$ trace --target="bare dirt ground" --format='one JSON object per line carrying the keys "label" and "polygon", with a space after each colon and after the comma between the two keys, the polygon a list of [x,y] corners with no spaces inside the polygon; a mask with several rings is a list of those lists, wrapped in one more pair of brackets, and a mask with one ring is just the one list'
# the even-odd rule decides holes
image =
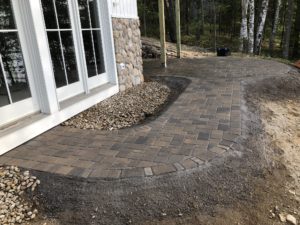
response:
{"label": "bare dirt ground", "polygon": [[271,144],[281,150],[282,155],[278,159],[286,166],[295,182],[288,184],[288,190],[297,197],[298,200],[300,200],[300,102],[293,100],[288,100],[284,102],[276,102],[268,101],[263,103],[262,107],[263,119],[263,123],[265,127],[267,133],[271,138],[272,141]]}
{"label": "bare dirt ground", "polygon": [[[156,39],[147,37],[143,37],[142,39],[143,53],[143,58],[159,58],[160,56],[160,41]],[[195,46],[182,45],[181,57],[186,58],[201,58],[209,56],[213,56],[215,54],[206,49]],[[167,48],[167,55],[170,57],[177,57],[177,50],[176,43],[166,42]]]}
{"label": "bare dirt ground", "polygon": [[256,103],[259,110],[264,128],[269,140],[271,148],[278,150],[273,160],[287,168],[292,179],[292,181],[287,184],[286,188],[290,194],[294,195],[295,199],[300,200],[300,87],[300,75],[296,72],[292,72],[287,76],[274,78],[265,80],[255,87],[252,86],[253,93],[249,94],[252,98],[252,102]]}

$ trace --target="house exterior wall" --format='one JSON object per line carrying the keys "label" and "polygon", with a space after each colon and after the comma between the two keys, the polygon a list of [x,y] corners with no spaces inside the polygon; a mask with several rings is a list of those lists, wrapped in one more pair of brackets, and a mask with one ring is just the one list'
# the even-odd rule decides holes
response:
{"label": "house exterior wall", "polygon": [[119,81],[119,86],[121,92],[131,87],[141,84],[144,80],[143,73],[142,50],[141,41],[140,24],[139,19],[129,18],[112,18],[113,36],[114,37],[115,49],[117,68],[118,77]]}
{"label": "house exterior wall", "polygon": [[137,1],[138,0],[111,0],[110,3],[110,5],[112,17],[121,18],[133,18],[137,19],[138,18]]}

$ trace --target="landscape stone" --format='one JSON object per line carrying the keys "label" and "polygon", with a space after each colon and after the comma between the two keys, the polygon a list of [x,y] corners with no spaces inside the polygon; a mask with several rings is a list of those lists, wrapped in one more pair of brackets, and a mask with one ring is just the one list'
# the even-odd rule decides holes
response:
{"label": "landscape stone", "polygon": [[[138,19],[116,18],[112,18],[113,33],[115,45],[116,58],[118,78],[119,78],[120,91],[124,91],[131,87],[136,86],[144,82],[143,73],[142,48],[140,28],[139,29],[140,24]],[[121,69],[120,66],[121,62],[125,64],[125,69]]]}

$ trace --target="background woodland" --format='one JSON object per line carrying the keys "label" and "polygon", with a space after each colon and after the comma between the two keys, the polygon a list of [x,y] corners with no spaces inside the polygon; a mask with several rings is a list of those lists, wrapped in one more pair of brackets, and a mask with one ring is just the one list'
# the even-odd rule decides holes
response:
{"label": "background woodland", "polygon": [[[218,47],[228,47],[235,52],[239,51],[245,53],[283,58],[292,60],[300,59],[300,0],[181,0],[181,24],[182,42],[183,44],[199,46],[208,50],[213,51]],[[138,0],[139,10],[139,14],[141,21],[141,30],[143,36],[159,38],[158,0]],[[176,42],[175,7],[175,0],[164,0],[165,4],[166,27],[167,33],[167,41]]]}

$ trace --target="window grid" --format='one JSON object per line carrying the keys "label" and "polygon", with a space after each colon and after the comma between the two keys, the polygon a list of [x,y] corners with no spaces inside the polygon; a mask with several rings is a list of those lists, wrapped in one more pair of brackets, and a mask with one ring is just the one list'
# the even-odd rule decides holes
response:
{"label": "window grid", "polygon": [[2,55],[0,53],[0,62],[3,75],[4,81],[6,87],[9,100],[10,104],[11,104],[13,103],[11,94],[9,86],[7,81],[6,72],[4,68],[4,64],[2,59]]}
{"label": "window grid", "polygon": [[[64,50],[62,43],[61,33],[62,29],[60,29],[60,25],[59,24],[57,10],[55,2],[55,0],[52,0],[53,2],[55,16],[58,29],[53,29],[56,30],[57,30],[59,38],[60,45],[60,49],[63,62],[63,66],[65,75],[66,82],[67,84],[65,85],[69,85],[69,81],[68,80],[66,67],[64,53],[63,48]],[[68,31],[66,30],[72,31],[72,29],[64,29],[64,30]],[[47,28],[46,30],[48,31]]]}
{"label": "window grid", "polygon": [[89,0],[87,0],[87,5],[88,13],[89,21],[90,29],[86,29],[87,31],[90,30],[92,42],[93,56],[94,54],[95,63],[94,61],[96,72],[96,76],[98,75],[97,60],[95,50],[94,37],[92,28],[91,15],[89,4]]}
{"label": "window grid", "polygon": [[8,29],[10,30],[6,29],[2,29],[1,31],[0,29],[0,33],[4,33],[13,32],[18,32],[18,30],[16,29]]}
{"label": "window grid", "polygon": [[82,28],[82,31],[90,31],[88,30],[95,31],[99,31],[102,29],[100,28]]}
{"label": "window grid", "polygon": [[[55,32],[60,31],[71,31],[73,30],[69,28],[66,28],[62,29],[46,29],[46,31],[52,32],[50,31],[54,32],[57,31]],[[102,29],[100,28],[81,28],[82,31],[91,31],[89,30],[94,31],[99,31]],[[10,31],[6,31],[4,32],[8,32]]]}
{"label": "window grid", "polygon": [[[6,91],[6,94],[3,96],[7,95],[8,103],[3,106],[7,105],[11,105],[17,102],[25,99],[29,97],[25,95],[25,98],[19,98],[18,100],[14,94],[13,96],[14,92],[13,85],[16,85],[14,79],[15,78],[18,79],[18,76],[14,77],[14,75],[12,75],[13,78],[8,78],[7,74],[9,73],[13,73],[6,70],[10,70],[9,65],[7,65],[7,63],[4,63],[5,53],[1,52],[0,53],[0,61],[1,71],[3,79],[3,87]],[[16,39],[20,52],[14,53],[12,54],[17,55],[21,55],[22,61],[24,68],[25,73],[23,79],[27,82],[23,82],[27,84],[29,89],[29,84],[27,78],[26,65],[25,67],[23,56],[22,47],[19,38],[19,31],[17,27],[14,9],[12,7],[12,3],[10,0],[9,2],[12,12],[12,19],[14,22],[14,26],[4,29],[0,29],[0,34],[8,34],[6,35],[16,34]],[[19,65],[14,65],[14,63],[17,61],[13,61],[13,66],[12,67]],[[10,83],[10,79],[12,79],[12,84]],[[5,68],[5,64],[6,64],[7,68]],[[27,88],[23,88],[24,91]],[[0,108],[2,107],[1,105]]]}
{"label": "window grid", "polygon": [[[2,57],[2,55],[0,52],[0,63],[4,81],[5,86],[6,90],[8,96],[9,104],[13,104],[12,98],[10,90],[8,83],[5,69]],[[10,33],[8,32],[13,33],[18,32],[18,30],[16,29],[2,29],[1,28],[0,33]]]}

